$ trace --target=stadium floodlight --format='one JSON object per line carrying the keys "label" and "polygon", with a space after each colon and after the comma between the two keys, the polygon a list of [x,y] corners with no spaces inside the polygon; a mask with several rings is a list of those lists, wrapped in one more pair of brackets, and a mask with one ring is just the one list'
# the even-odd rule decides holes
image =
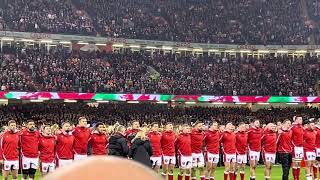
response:
{"label": "stadium floodlight", "polygon": [[99,100],[95,102],[99,103],[109,103],[109,101],[105,100]]}
{"label": "stadium floodlight", "polygon": [[89,43],[81,41],[80,41],[76,44],[85,45],[89,44]]}
{"label": "stadium floodlight", "polygon": [[269,105],[271,103],[256,103],[259,105]]}
{"label": "stadium floodlight", "polygon": [[40,40],[41,43],[52,43],[53,41],[49,39],[43,39],[45,40]]}
{"label": "stadium floodlight", "polygon": [[159,101],[155,103],[159,104],[168,104],[168,102],[166,101]]}
{"label": "stadium floodlight", "polygon": [[238,102],[234,104],[238,105],[246,105],[248,103]]}
{"label": "stadium floodlight", "polygon": [[21,39],[21,41],[26,42],[34,42],[34,40],[30,39]]}
{"label": "stadium floodlight", "polygon": [[285,103],[288,105],[298,105],[300,103]]}
{"label": "stadium floodlight", "polygon": [[277,53],[288,53],[288,50],[277,50]]}
{"label": "stadium floodlight", "polygon": [[320,53],[320,49],[316,50],[315,49],[315,53]]}
{"label": "stadium floodlight", "polygon": [[140,45],[129,45],[130,48],[140,48]]}
{"label": "stadium floodlight", "polygon": [[178,51],[188,51],[188,48],[178,48]]}
{"label": "stadium floodlight", "polygon": [[144,48],[149,49],[157,49],[157,47],[153,46],[147,46]]}
{"label": "stadium floodlight", "polygon": [[212,52],[219,52],[219,50],[217,49],[210,49],[207,51]]}
{"label": "stadium floodlight", "polygon": [[165,50],[172,50],[173,48],[169,46],[163,46],[162,49]]}
{"label": "stadium floodlight", "polygon": [[111,46],[116,47],[124,47],[124,44],[114,44]]}
{"label": "stadium floodlight", "polygon": [[213,102],[212,104],[217,105],[221,105],[225,103],[221,102]]}
{"label": "stadium floodlight", "polygon": [[193,51],[200,52],[202,52],[204,50],[200,48],[196,48],[194,49],[193,50]]}
{"label": "stadium floodlight", "polygon": [[196,104],[196,102],[185,102],[185,104],[187,104],[191,105],[192,104]]}
{"label": "stadium floodlight", "polygon": [[307,53],[307,51],[305,50],[299,50],[295,51],[295,53]]}
{"label": "stadium floodlight", "polygon": [[269,53],[271,51],[267,50],[258,50],[258,53]]}
{"label": "stadium floodlight", "polygon": [[8,102],[8,99],[0,99],[0,102]]}
{"label": "stadium floodlight", "polygon": [[14,41],[14,38],[4,37],[2,38],[1,39],[1,40],[6,41]]}
{"label": "stadium floodlight", "polygon": [[253,51],[249,50],[240,50],[240,53],[251,53]]}
{"label": "stadium floodlight", "polygon": [[233,49],[229,50],[224,51],[227,53],[234,53],[236,51]]}
{"label": "stadium floodlight", "polygon": [[132,104],[138,104],[140,102],[138,101],[127,101],[127,103]]}
{"label": "stadium floodlight", "polygon": [[94,45],[99,46],[106,46],[106,44],[101,43],[97,43]]}
{"label": "stadium floodlight", "polygon": [[71,44],[71,42],[69,41],[61,41],[58,43],[63,44]]}
{"label": "stadium floodlight", "polygon": [[64,102],[67,103],[76,103],[78,101],[76,100],[65,99]]}
{"label": "stadium floodlight", "polygon": [[41,99],[31,99],[30,102],[36,102],[38,103],[45,102]]}

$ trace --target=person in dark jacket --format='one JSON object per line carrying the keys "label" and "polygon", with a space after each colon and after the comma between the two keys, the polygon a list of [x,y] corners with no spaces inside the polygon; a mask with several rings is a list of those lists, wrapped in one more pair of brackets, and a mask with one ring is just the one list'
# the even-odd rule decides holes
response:
{"label": "person in dark jacket", "polygon": [[139,131],[136,136],[132,141],[133,142],[131,148],[129,155],[129,157],[138,162],[146,166],[151,168],[152,166],[152,164],[150,158],[152,155],[152,149],[150,141],[147,138],[144,131]]}
{"label": "person in dark jacket", "polygon": [[125,127],[121,125],[119,125],[115,130],[114,134],[110,137],[109,142],[109,155],[112,155],[120,157],[127,157],[129,152],[129,147],[128,149],[127,141],[125,137]]}

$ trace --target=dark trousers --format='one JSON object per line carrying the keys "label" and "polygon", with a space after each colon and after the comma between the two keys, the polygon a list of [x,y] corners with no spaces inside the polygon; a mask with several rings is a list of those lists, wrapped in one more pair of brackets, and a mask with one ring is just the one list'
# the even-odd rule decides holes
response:
{"label": "dark trousers", "polygon": [[282,180],[289,180],[289,174],[292,162],[292,157],[291,153],[279,153],[279,160],[282,166],[283,175],[282,176]]}

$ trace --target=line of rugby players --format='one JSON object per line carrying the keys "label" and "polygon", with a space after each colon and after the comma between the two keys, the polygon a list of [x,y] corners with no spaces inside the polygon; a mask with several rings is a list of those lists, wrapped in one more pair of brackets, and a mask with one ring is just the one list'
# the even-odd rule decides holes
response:
{"label": "line of rugby players", "polygon": [[133,121],[132,126],[122,131],[115,130],[112,134],[108,133],[106,126],[102,123],[97,123],[93,129],[87,127],[87,121],[86,117],[80,117],[77,126],[73,128],[69,122],[61,123],[61,129],[53,131],[51,126],[44,125],[37,131],[33,120],[29,120],[24,128],[18,131],[16,122],[11,120],[1,136],[0,152],[1,156],[0,162],[3,166],[3,176],[6,180],[11,170],[13,179],[17,179],[20,162],[22,166],[23,179],[34,179],[35,173],[39,166],[43,175],[53,171],[57,167],[69,166],[73,161],[85,159],[88,155],[88,144],[92,150],[91,155],[108,155],[108,139],[116,134],[125,137],[129,146],[132,141],[130,137],[134,137],[137,132],[144,132],[151,143],[152,149],[152,167],[158,174],[162,165],[162,176],[169,180],[174,180],[174,168],[177,162],[179,166],[178,180],[196,179],[196,172],[199,168],[201,180],[213,180],[215,176],[215,170],[219,161],[221,149],[223,153],[223,161],[225,166],[224,179],[236,180],[238,174],[244,180],[245,174],[244,170],[248,159],[250,163],[250,180],[255,180],[256,167],[261,153],[265,164],[265,179],[270,180],[272,166],[275,162],[277,151],[283,170],[283,179],[288,180],[292,159],[294,163],[292,173],[295,180],[300,180],[300,168],[302,159],[306,160],[306,180],[318,179],[318,160],[320,160],[320,124],[313,118],[306,120],[303,126],[301,116],[295,116],[292,125],[290,120],[284,120],[282,124],[277,126],[271,122],[261,129],[259,120],[253,120],[250,125],[240,121],[236,128],[231,122],[221,126],[214,120],[206,127],[202,121],[195,122],[192,127],[188,124],[179,125],[178,131],[175,131],[173,123],[167,122],[161,130],[158,123],[153,123],[148,126],[144,125],[141,129],[138,121]]}

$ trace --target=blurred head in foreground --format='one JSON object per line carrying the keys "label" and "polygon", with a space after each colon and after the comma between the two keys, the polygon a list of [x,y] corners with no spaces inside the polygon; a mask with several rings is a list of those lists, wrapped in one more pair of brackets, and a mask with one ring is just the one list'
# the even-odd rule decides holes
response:
{"label": "blurred head in foreground", "polygon": [[162,180],[159,176],[150,169],[139,164],[131,160],[113,157],[98,156],[96,157],[91,157],[86,160],[82,161],[74,162],[70,167],[66,168],[58,169],[53,173],[43,178],[43,180],[68,180],[72,179],[83,180],[94,179],[94,180],[117,179],[121,179],[126,180],[124,179],[151,180]]}

